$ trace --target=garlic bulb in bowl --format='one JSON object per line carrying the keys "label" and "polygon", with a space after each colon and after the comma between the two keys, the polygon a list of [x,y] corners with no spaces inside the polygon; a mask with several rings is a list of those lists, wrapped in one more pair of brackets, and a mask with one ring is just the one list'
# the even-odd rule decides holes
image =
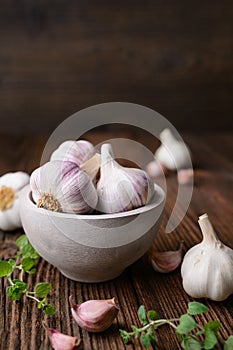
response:
{"label": "garlic bulb in bowl", "polygon": [[90,177],[79,167],[75,163],[68,161],[58,161],[50,161],[34,171],[31,176],[30,183],[33,199],[38,207],[54,211],[68,213],[77,213],[79,214],[90,213],[96,205],[98,200],[97,192]]}
{"label": "garlic bulb in bowl", "polygon": [[72,141],[74,140],[70,140],[63,142],[52,154],[50,160],[53,161],[58,160],[71,161],[75,163],[79,166],[91,157],[95,152],[94,146],[88,141],[84,140]]}
{"label": "garlic bulb in bowl", "polygon": [[97,209],[104,213],[116,213],[131,210],[143,206],[149,202],[154,193],[154,184],[152,180],[144,170],[124,167],[119,164],[114,160],[112,148],[110,144],[103,144],[101,148],[101,158],[100,179],[97,185],[97,189],[99,200]]}

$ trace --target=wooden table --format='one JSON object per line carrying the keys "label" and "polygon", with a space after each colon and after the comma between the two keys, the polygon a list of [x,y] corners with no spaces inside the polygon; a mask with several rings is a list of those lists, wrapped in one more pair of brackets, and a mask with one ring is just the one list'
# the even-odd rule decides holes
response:
{"label": "wooden table", "polygon": [[[52,289],[48,300],[56,306],[57,312],[55,316],[45,318],[50,327],[58,329],[64,333],[77,336],[83,339],[84,349],[114,350],[119,349],[142,349],[137,340],[125,347],[118,333],[119,328],[130,330],[131,324],[138,324],[137,317],[137,308],[143,303],[147,309],[155,308],[162,317],[170,318],[177,317],[185,312],[188,302],[192,300],[183,290],[181,281],[180,268],[169,274],[156,273],[152,268],[148,260],[147,254],[137,262],[125,270],[121,276],[110,282],[95,284],[78,283],[67,279],[55,268],[42,259],[39,260],[37,274],[26,279],[29,289],[38,282],[44,280],[51,283]],[[197,224],[198,216],[207,212],[221,240],[233,249],[232,228],[232,200],[233,196],[232,187],[232,172],[233,168],[232,159],[232,134],[221,134],[183,135],[193,152],[195,169],[195,185],[192,201],[188,211],[184,219],[172,234],[164,234],[164,228],[176,197],[176,177],[172,175],[167,178],[168,192],[163,221],[154,245],[153,249],[161,250],[176,249],[183,239],[185,251],[201,240],[201,234]],[[36,308],[35,302],[24,298],[18,302],[11,302],[5,294],[6,280],[0,279],[0,286],[1,295],[0,304],[0,341],[2,350],[28,350],[51,349],[49,342],[42,327],[43,313]],[[67,297],[72,294],[78,303],[90,299],[99,299],[115,297],[120,309],[118,318],[109,330],[101,334],[91,334],[78,328],[72,319]],[[18,137],[6,135],[2,135],[0,139],[0,174],[11,171],[22,170],[30,172],[38,166],[43,148],[47,138],[36,136]],[[210,313],[196,318],[201,322],[216,318],[223,324],[217,336],[221,344],[233,331],[233,295],[223,302],[215,302],[208,300],[202,300],[210,309]],[[15,239],[24,231],[18,230],[11,233],[0,232],[0,259],[7,259],[15,253]],[[175,334],[171,328],[164,326],[157,333],[158,348],[166,350],[181,349]],[[125,135],[143,143],[153,151],[157,144],[151,136],[145,138],[139,131]],[[110,135],[102,133],[89,133],[89,139],[95,143],[116,135]]]}

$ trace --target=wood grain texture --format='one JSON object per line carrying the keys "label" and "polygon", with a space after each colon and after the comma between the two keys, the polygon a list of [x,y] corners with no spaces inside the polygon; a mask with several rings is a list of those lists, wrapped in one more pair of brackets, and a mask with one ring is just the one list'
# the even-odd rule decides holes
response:
{"label": "wood grain texture", "polygon": [[1,3],[0,14],[0,110],[1,130],[16,133],[50,131],[66,117],[83,108],[100,103],[114,101],[134,102],[153,108],[165,116],[179,128],[186,129],[227,130],[232,126],[232,102],[233,80],[232,42],[233,34],[232,24],[233,6],[231,0],[197,1],[156,1],[150,0],[90,1],[62,0],[56,1],[36,0],[8,0]]}
{"label": "wood grain texture", "polygon": [[[83,339],[85,350],[127,350],[142,349],[137,340],[127,346],[123,345],[118,332],[118,328],[129,329],[131,324],[137,323],[137,308],[143,303],[147,309],[155,308],[162,317],[176,317],[185,312],[188,302],[194,300],[184,292],[179,269],[166,275],[155,272],[150,265],[147,253],[144,257],[130,267],[118,278],[112,281],[98,284],[89,284],[74,282],[62,276],[58,270],[42,259],[38,260],[38,271],[36,275],[27,277],[28,289],[32,288],[39,281],[48,281],[52,287],[49,297],[49,301],[56,306],[57,312],[55,316],[45,318],[48,325],[70,335],[75,335]],[[176,249],[180,241],[184,239],[185,251],[201,240],[201,234],[197,224],[198,216],[203,213],[207,212],[220,238],[233,249],[232,229],[233,199],[232,186],[233,179],[232,175],[233,167],[231,155],[232,149],[232,137],[231,133],[211,134],[206,133],[197,135],[184,134],[184,137],[192,150],[195,161],[195,185],[192,201],[188,211],[184,219],[172,234],[164,234],[164,228],[175,202],[177,187],[175,175],[171,175],[167,178],[168,192],[164,215],[160,231],[154,243],[153,249],[160,250]],[[0,350],[47,350],[51,349],[47,338],[41,324],[44,317],[33,301],[23,298],[18,302],[11,302],[5,294],[6,280],[0,279]],[[78,328],[72,319],[68,301],[69,295],[73,295],[77,303],[90,299],[109,298],[114,296],[120,308],[119,315],[111,328],[102,334],[91,334]],[[0,151],[0,175],[11,170],[24,170],[30,172],[38,166],[46,137],[20,137],[14,138],[4,136],[0,138]],[[233,295],[223,302],[215,302],[208,300],[202,300],[210,309],[210,313],[196,317],[201,322],[216,319],[220,320],[222,324],[218,337],[221,344],[233,332]],[[23,231],[18,230],[11,233],[0,232],[0,259],[6,259],[15,254],[15,240]],[[169,327],[161,327],[157,334],[158,348],[162,350],[170,350],[181,349],[174,333]],[[133,129],[133,133],[127,132],[127,136],[144,144],[153,151],[158,144],[152,137],[137,133]],[[95,144],[114,136],[112,133],[99,132],[86,135]],[[121,136],[119,131],[115,136]],[[122,135],[126,135],[125,129]]]}

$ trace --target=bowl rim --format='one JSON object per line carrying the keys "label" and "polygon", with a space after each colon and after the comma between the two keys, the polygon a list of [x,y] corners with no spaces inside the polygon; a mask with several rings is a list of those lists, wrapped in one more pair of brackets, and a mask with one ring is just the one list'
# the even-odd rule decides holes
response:
{"label": "bowl rim", "polygon": [[34,210],[41,214],[48,215],[61,218],[66,218],[66,219],[70,218],[74,219],[74,218],[78,219],[87,220],[96,220],[111,219],[127,217],[138,215],[160,206],[165,200],[165,193],[163,189],[158,185],[154,184],[155,193],[149,202],[145,205],[135,209],[123,212],[118,213],[106,214],[98,214],[100,215],[92,214],[86,214],[64,213],[56,212],[47,210],[43,208],[38,208],[33,201],[32,197],[32,193],[30,185],[25,186],[22,191],[20,195],[21,198],[26,197],[28,201],[27,202],[30,207]]}

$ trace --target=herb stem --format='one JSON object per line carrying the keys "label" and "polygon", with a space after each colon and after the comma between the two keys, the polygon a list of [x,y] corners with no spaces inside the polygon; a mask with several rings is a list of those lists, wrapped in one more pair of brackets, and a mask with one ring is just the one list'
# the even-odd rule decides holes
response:
{"label": "herb stem", "polygon": [[32,299],[38,302],[39,304],[40,300],[33,296],[32,296],[28,293],[31,293],[27,291],[26,294],[27,297]]}
{"label": "herb stem", "polygon": [[7,278],[11,286],[15,285],[14,284],[10,276],[7,277]]}

